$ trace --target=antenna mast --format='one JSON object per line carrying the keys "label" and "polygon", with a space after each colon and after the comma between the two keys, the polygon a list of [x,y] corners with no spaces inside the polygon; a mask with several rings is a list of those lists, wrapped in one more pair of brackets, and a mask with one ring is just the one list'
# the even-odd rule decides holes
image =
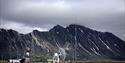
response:
{"label": "antenna mast", "polygon": [[75,37],[74,35],[75,42],[75,46],[74,44],[75,50],[75,56],[74,54],[75,58],[74,56],[75,62],[76,63],[77,61],[77,28],[75,24]]}

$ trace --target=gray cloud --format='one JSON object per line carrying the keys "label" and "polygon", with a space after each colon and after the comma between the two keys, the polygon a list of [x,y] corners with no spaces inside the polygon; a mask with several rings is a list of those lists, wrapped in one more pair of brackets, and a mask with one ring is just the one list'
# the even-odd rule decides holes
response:
{"label": "gray cloud", "polygon": [[0,24],[0,28],[11,29],[18,31],[20,33],[24,33],[24,34],[32,32],[32,31],[38,29],[36,30],[43,31],[48,31],[48,29],[46,28],[42,28],[34,26],[30,26],[17,22],[9,21],[5,20],[1,20]]}
{"label": "gray cloud", "polygon": [[[125,32],[124,28],[125,24],[125,11],[124,4],[125,4],[124,0],[0,0],[0,15],[1,23],[2,23],[0,26],[4,28],[6,28],[8,27],[8,23],[12,23],[11,24],[15,23],[22,26],[27,27],[26,29],[29,28],[30,30],[34,30],[32,28],[36,27],[39,28],[44,29],[46,28],[47,30],[51,28],[55,25],[58,24],[65,26],[66,26],[70,24],[75,23],[87,26],[88,27],[101,31],[108,31],[113,33],[121,38],[125,40]],[[25,32],[21,31],[23,32],[21,33],[26,33],[26,30]],[[14,28],[14,26],[10,27],[13,28]],[[3,23],[4,21],[4,25]],[[17,29],[16,27],[15,29]]]}

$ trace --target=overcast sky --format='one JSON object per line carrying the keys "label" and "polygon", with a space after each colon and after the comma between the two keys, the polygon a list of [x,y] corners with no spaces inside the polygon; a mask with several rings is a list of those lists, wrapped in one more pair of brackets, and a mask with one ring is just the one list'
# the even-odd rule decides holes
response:
{"label": "overcast sky", "polygon": [[101,31],[111,32],[124,40],[125,40],[125,9],[124,4],[125,6],[125,1],[123,0],[0,0],[0,28],[13,29],[21,33],[28,33],[35,29],[37,29],[41,31],[46,31],[58,24],[62,25],[63,26],[67,26],[67,25],[76,23],[77,24],[83,25],[90,28]]}

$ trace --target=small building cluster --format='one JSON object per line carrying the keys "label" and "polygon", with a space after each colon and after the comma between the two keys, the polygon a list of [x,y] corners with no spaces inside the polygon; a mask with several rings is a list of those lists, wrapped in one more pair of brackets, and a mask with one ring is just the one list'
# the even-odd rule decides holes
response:
{"label": "small building cluster", "polygon": [[30,56],[30,48],[27,48],[26,52],[25,53],[25,57],[20,59],[9,59],[8,62],[11,63],[31,63]]}

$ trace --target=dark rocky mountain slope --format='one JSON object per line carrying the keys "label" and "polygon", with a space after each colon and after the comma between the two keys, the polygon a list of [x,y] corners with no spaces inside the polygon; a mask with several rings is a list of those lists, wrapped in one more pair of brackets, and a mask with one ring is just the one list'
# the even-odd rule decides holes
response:
{"label": "dark rocky mountain slope", "polygon": [[31,56],[42,56],[42,55],[46,57],[50,57],[51,58],[55,52],[57,52],[61,54],[61,58],[64,59],[68,60],[69,59],[73,59],[75,58],[79,60],[83,60],[88,59],[88,60],[105,59],[123,60],[125,60],[125,41],[122,40],[113,34],[109,32],[101,32],[94,30],[91,29],[84,26],[73,24],[71,24],[65,28],[59,25],[56,26],[51,29],[47,32],[41,32],[37,30],[34,30],[33,32],[26,34],[21,34],[13,30],[0,29],[0,59],[17,58],[21,58],[25,56],[26,47],[31,49]]}

